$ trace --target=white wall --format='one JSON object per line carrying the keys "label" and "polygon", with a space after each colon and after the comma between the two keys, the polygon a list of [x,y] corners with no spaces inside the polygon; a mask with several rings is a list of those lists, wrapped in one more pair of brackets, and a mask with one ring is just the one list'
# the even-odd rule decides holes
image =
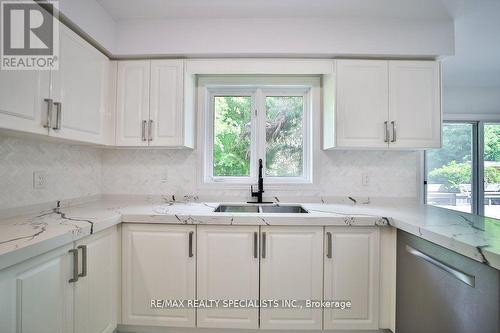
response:
{"label": "white wall", "polygon": [[[4,209],[49,202],[97,195],[101,193],[102,176],[102,162],[101,151],[97,149],[83,146],[76,146],[60,143],[50,143],[37,140],[12,138],[0,135],[0,211]],[[47,171],[47,186],[43,189],[33,189],[33,171]]]}
{"label": "white wall", "polygon": [[113,19],[102,7],[96,0],[61,0],[59,3],[59,10],[75,24],[93,38],[94,40],[111,53],[115,53],[116,31],[116,23]]}
{"label": "white wall", "polygon": [[[392,151],[328,151],[320,153],[319,168],[317,179],[318,189],[310,191],[276,191],[267,189],[265,195],[271,198],[275,196],[282,197],[313,196],[357,196],[417,198],[417,166],[418,152]],[[196,151],[182,150],[115,149],[103,151],[103,194],[166,195],[175,194],[178,199],[187,194],[196,194],[202,198],[219,198],[224,201],[231,197],[246,201],[252,199],[248,196],[250,190],[249,186],[241,190],[197,190],[197,168],[202,167],[202,163],[198,161]],[[361,186],[362,173],[368,174],[370,178],[369,186]]]}
{"label": "white wall", "polygon": [[196,19],[134,20],[117,20],[116,55],[173,55],[196,56],[276,56],[280,55],[299,56],[367,55],[394,56],[433,57],[440,55],[451,55],[454,51],[454,29],[452,20],[427,20],[379,19],[302,19],[298,18],[264,19]]}

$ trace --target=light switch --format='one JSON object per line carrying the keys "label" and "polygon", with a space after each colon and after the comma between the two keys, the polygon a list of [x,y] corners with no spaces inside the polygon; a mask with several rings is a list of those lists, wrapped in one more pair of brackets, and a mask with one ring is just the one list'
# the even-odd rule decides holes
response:
{"label": "light switch", "polygon": [[47,182],[47,173],[44,171],[34,171],[33,174],[33,188],[36,189],[42,189],[46,188]]}

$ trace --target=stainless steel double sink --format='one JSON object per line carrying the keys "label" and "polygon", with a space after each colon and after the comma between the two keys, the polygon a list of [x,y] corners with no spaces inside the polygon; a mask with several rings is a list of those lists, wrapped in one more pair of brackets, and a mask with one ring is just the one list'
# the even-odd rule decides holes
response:
{"label": "stainless steel double sink", "polygon": [[285,214],[310,213],[300,205],[273,204],[265,205],[267,204],[220,204],[213,212],[228,213],[278,213]]}

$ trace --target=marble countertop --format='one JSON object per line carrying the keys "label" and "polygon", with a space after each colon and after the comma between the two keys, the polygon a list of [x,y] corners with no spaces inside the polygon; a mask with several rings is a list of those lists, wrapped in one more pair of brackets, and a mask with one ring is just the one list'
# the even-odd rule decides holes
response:
{"label": "marble countertop", "polygon": [[0,269],[10,266],[37,255],[123,222],[128,223],[204,224],[231,225],[271,225],[366,226],[394,227],[413,234],[500,270],[500,220],[481,217],[430,206],[400,202],[371,202],[367,199],[343,198],[315,203],[301,203],[309,214],[218,213],[212,212],[220,203],[210,202],[179,202],[160,197],[120,198],[102,198],[102,199],[86,203],[63,205],[56,203],[37,212],[0,220]]}

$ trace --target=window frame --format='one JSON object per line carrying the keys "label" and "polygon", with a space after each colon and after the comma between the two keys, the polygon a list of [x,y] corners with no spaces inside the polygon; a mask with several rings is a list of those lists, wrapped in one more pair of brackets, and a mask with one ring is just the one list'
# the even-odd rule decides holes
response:
{"label": "window frame", "polygon": [[[484,197],[484,124],[496,124],[500,125],[500,120],[494,120],[445,120],[443,124],[447,123],[462,124],[472,124],[472,173],[471,196],[471,213],[476,215],[485,216]],[[427,182],[428,178],[427,169],[427,154],[425,151],[423,159],[423,172],[424,176],[423,187],[423,202],[427,205]]]}
{"label": "window frame", "polygon": [[[241,187],[245,185],[255,184],[257,180],[257,160],[262,157],[264,167],[263,174],[264,182],[271,185],[301,185],[313,184],[313,168],[314,162],[312,125],[314,121],[313,116],[313,87],[319,87],[320,77],[304,76],[292,76],[288,77],[266,76],[202,76],[198,79],[200,108],[203,112],[204,118],[201,124],[203,133],[203,157],[202,185],[223,184],[230,187]],[[266,176],[265,164],[266,150],[265,123],[267,114],[264,99],[269,96],[298,96],[303,97],[304,108],[302,120],[303,132],[303,174],[299,177],[274,177]],[[252,96],[252,117],[250,166],[250,175],[241,177],[229,176],[213,176],[214,126],[215,116],[214,101],[214,96]]]}

